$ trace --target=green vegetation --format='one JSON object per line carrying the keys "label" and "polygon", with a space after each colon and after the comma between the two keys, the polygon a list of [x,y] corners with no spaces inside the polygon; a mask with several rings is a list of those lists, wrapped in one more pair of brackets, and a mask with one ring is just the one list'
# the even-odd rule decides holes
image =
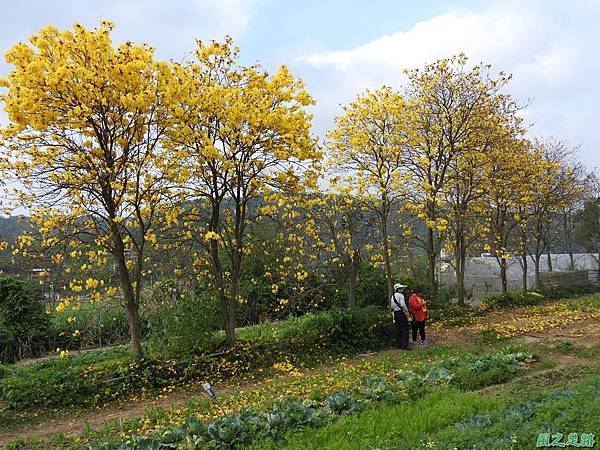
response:
{"label": "green vegetation", "polygon": [[0,361],[12,361],[18,358],[29,349],[41,345],[49,331],[49,320],[44,310],[40,299],[41,295],[40,291],[32,284],[16,278],[0,276]]}
{"label": "green vegetation", "polygon": [[[486,446],[498,440],[501,449],[506,436],[494,434],[512,425],[502,419],[514,405],[536,402],[548,396],[548,386],[559,388],[600,372],[593,363],[597,348],[585,349],[562,342],[555,346],[524,346],[501,339],[490,328],[480,332],[474,347],[435,347],[403,354],[397,352],[361,359],[346,366],[343,356],[364,350],[363,342],[377,346],[390,344],[388,313],[372,307],[353,310],[330,311],[238,329],[238,343],[249,346],[240,353],[220,355],[213,366],[216,372],[201,377],[214,383],[218,376],[239,382],[245,377],[258,376],[261,384],[247,388],[234,388],[225,395],[219,394],[219,407],[204,397],[191,397],[186,403],[169,408],[151,407],[140,417],[113,423],[72,436],[57,435],[50,441],[14,438],[9,448],[44,448],[137,449],[177,445],[181,448],[334,448],[426,448],[431,441],[440,447],[451,442],[473,446],[478,427],[489,427]],[[130,356],[125,349],[115,349],[110,352],[84,355],[37,363],[29,368],[18,369],[24,379],[41,374],[66,373],[70,365],[84,370],[87,364],[110,367],[115,360],[126,366]],[[169,392],[176,383],[160,385],[161,374],[147,367],[148,379],[129,377],[128,384],[145,387],[149,393]],[[537,414],[554,415],[554,402],[536,409],[529,425],[523,425],[516,438],[523,448],[540,425]],[[553,352],[557,351],[574,353],[593,365],[553,369]],[[566,302],[574,311],[584,311],[597,305],[600,296],[594,295]],[[336,362],[335,366],[315,370],[310,367],[321,362]],[[308,349],[317,344],[321,345],[318,358],[312,358]],[[539,352],[542,359],[538,364],[527,357],[530,351]],[[524,314],[534,311],[547,305],[525,307]],[[225,338],[218,333],[213,337],[215,346]],[[370,340],[368,336],[374,329],[378,338]],[[120,391],[121,399],[135,393]],[[16,380],[19,376],[8,376],[5,380]],[[583,427],[589,422],[572,422]],[[178,378],[187,383],[191,378]]]}
{"label": "green vegetation", "polygon": [[122,344],[129,341],[126,314],[124,309],[116,299],[107,299],[101,302],[81,302],[78,308],[59,311],[50,311],[50,316],[52,329],[51,333],[54,345],[50,347],[51,352],[57,348],[64,350],[77,350]]}
{"label": "green vegetation", "polygon": [[[269,440],[261,442],[252,447],[256,450],[277,449],[335,449],[344,450],[349,449],[380,448],[411,448],[405,445],[413,441],[419,442],[421,436],[429,431],[441,428],[460,420],[464,417],[485,412],[498,406],[500,400],[482,397],[472,393],[462,393],[451,390],[438,390],[408,404],[392,405],[385,405],[376,409],[369,410],[358,415],[344,418],[333,424],[319,430],[312,430],[292,434],[283,442]],[[382,445],[385,440],[389,445]]]}
{"label": "green vegetation", "polygon": [[55,407],[60,406],[94,406],[117,400],[123,400],[137,396],[144,392],[175,389],[182,382],[197,379],[225,380],[235,377],[258,375],[262,370],[269,370],[275,363],[288,360],[294,363],[313,365],[333,357],[337,358],[367,350],[374,350],[389,346],[392,342],[389,318],[386,311],[376,307],[366,307],[354,309],[334,309],[321,313],[309,314],[286,321],[241,330],[237,344],[232,348],[225,346],[224,335],[216,335],[211,345],[214,355],[199,355],[184,361],[149,359],[131,363],[129,350],[117,349],[101,352],[93,352],[60,360],[54,359],[15,369],[14,374],[0,380],[0,392],[8,407],[17,410],[33,406]]}

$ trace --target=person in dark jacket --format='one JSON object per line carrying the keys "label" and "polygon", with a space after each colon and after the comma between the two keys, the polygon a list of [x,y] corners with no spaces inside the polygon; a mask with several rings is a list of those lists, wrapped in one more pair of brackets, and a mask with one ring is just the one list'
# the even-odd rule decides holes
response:
{"label": "person in dark jacket", "polygon": [[409,350],[409,322],[410,314],[403,293],[404,289],[406,286],[400,283],[396,283],[394,286],[394,292],[390,300],[390,306],[392,310],[393,318],[395,325],[396,342],[398,347],[403,350]]}

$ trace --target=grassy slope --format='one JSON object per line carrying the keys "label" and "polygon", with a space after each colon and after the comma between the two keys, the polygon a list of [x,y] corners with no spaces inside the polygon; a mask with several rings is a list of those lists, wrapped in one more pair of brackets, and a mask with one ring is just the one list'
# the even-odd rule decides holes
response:
{"label": "grassy slope", "polygon": [[[572,432],[598,432],[597,425],[600,421],[600,367],[594,353],[588,353],[591,365],[584,365],[543,370],[521,378],[517,378],[506,384],[489,387],[477,392],[439,391],[411,403],[396,405],[386,405],[354,415],[345,417],[334,423],[320,429],[307,429],[288,435],[284,441],[265,440],[254,445],[252,450],[272,450],[329,449],[333,450],[437,448],[521,448],[525,449],[534,448],[539,432],[554,430],[562,431],[565,436]],[[556,398],[540,407],[532,417],[513,417],[515,408],[519,412],[521,406],[547,398],[550,392],[560,392],[565,389],[573,389],[576,395]],[[468,421],[474,415],[489,415],[492,422],[489,427],[469,427],[458,430],[454,423]],[[586,389],[594,384],[596,389],[591,392]],[[482,438],[488,439],[483,443],[479,443]]]}

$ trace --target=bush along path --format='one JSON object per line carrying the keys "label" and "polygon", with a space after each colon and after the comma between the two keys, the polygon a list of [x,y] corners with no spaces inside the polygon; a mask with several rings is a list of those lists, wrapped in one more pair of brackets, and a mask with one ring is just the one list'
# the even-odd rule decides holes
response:
{"label": "bush along path", "polygon": [[146,393],[170,392],[185,383],[195,380],[210,380],[216,383],[232,379],[251,378],[285,360],[310,366],[314,366],[340,357],[390,347],[392,332],[387,311],[376,307],[366,307],[357,309],[333,310],[317,314],[311,314],[287,321],[266,331],[259,336],[240,336],[235,347],[225,348],[216,343],[216,352],[207,357],[201,356],[182,361],[149,359],[131,363],[129,351],[125,349],[114,349],[108,352],[89,353],[76,358],[47,360],[14,370],[13,375],[0,379],[0,396],[7,406],[15,411],[33,407],[52,408],[79,407],[96,407],[119,401],[137,400]]}

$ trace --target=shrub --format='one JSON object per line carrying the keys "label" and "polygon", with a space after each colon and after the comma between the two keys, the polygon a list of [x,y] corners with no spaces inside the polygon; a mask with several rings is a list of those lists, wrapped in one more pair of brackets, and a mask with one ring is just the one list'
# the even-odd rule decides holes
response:
{"label": "shrub", "polygon": [[384,273],[381,269],[368,264],[362,264],[359,270],[358,281],[356,289],[356,298],[360,306],[373,305],[387,305],[387,284]]}
{"label": "shrub", "polygon": [[125,310],[118,299],[108,299],[101,302],[92,302],[88,301],[82,302],[78,310],[66,309],[60,312],[54,311],[50,314],[52,327],[53,341],[49,349],[53,350],[58,347],[62,349],[80,349],[121,344],[129,342],[129,329]]}
{"label": "shrub", "polygon": [[43,305],[40,291],[31,284],[20,279],[8,277],[0,277],[0,360],[10,362],[27,354],[35,353],[35,347],[41,345],[49,330],[49,321]]}
{"label": "shrub", "polygon": [[439,308],[431,309],[429,311],[429,318],[434,321],[443,321],[445,325],[454,326],[462,326],[470,324],[474,318],[485,314],[484,310],[480,308],[474,308],[468,305],[461,306],[454,304],[446,304]]}
{"label": "shrub", "polygon": [[16,409],[37,406],[97,405],[124,398],[141,391],[154,390],[167,386],[171,386],[186,380],[209,377],[213,380],[224,379],[271,367],[274,363],[286,360],[317,362],[317,358],[328,355],[336,356],[385,347],[391,343],[391,322],[385,309],[373,307],[355,309],[334,310],[316,314],[311,314],[279,323],[265,325],[264,333],[259,331],[261,327],[252,327],[242,332],[236,345],[230,348],[224,345],[224,336],[213,337],[212,345],[221,350],[217,356],[208,357],[197,355],[179,363],[173,360],[145,360],[138,363],[130,362],[130,350],[123,349],[101,352],[92,352],[79,356],[41,362],[19,370],[12,376],[8,376],[0,380],[0,392],[10,407]]}
{"label": "shrub", "polygon": [[482,308],[489,310],[494,309],[536,305],[545,300],[545,296],[535,291],[519,291],[515,292],[510,292],[495,296],[485,298],[482,302]]}
{"label": "shrub", "polygon": [[577,297],[582,295],[594,293],[598,292],[598,287],[591,284],[586,285],[567,287],[563,287],[547,288],[538,290],[538,292],[546,298],[550,300],[565,299]]}
{"label": "shrub", "polygon": [[[193,354],[207,353],[215,349],[213,335],[221,326],[221,315],[215,300],[212,296],[205,294],[191,295],[177,294],[173,297],[169,298],[165,296],[160,302],[154,304],[154,310],[147,313],[148,325],[148,347],[151,353],[163,358],[187,357]],[[163,289],[168,289],[168,285],[163,285]]]}

